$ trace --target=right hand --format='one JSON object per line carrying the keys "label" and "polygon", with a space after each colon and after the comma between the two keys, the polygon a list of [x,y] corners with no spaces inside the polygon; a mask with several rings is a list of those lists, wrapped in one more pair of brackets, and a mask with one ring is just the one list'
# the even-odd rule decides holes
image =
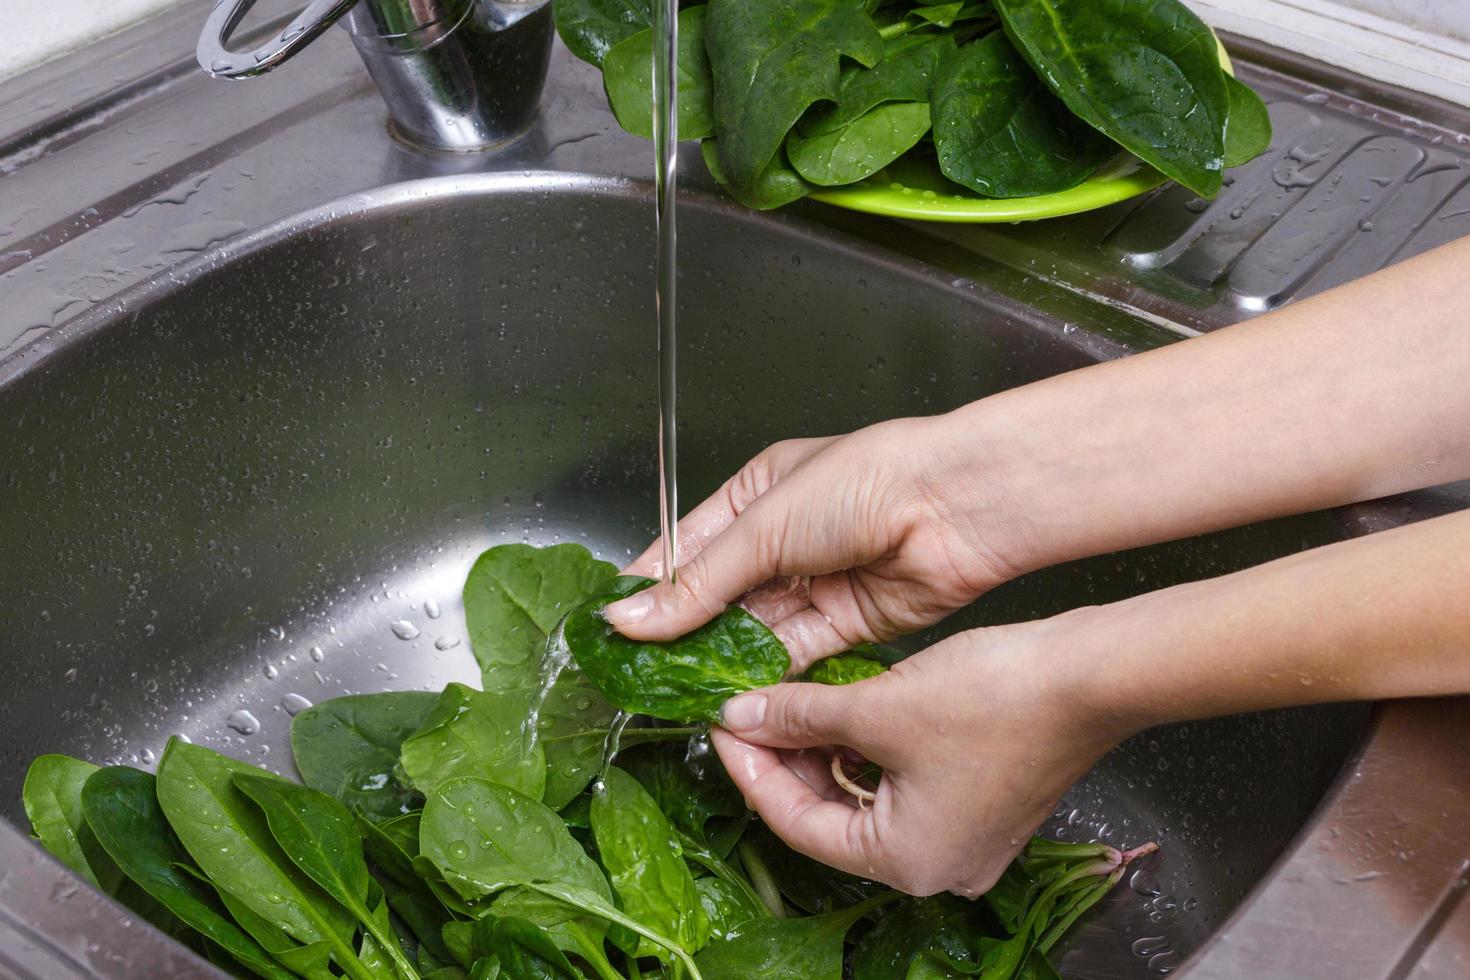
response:
{"label": "right hand", "polygon": [[[844,436],[783,441],[763,451],[678,524],[677,583],[663,583],[606,607],[607,620],[626,637],[651,641],[670,640],[700,626],[754,588],[743,604],[773,629],[792,655],[794,673],[802,671],[814,661],[862,642],[880,642],[927,627],[1015,574],[994,543],[1004,535],[974,482],[958,478],[958,470],[974,471],[974,450],[955,429],[951,416],[887,421]],[[626,571],[660,578],[661,542],[657,541]],[[989,519],[995,534],[977,524]]]}

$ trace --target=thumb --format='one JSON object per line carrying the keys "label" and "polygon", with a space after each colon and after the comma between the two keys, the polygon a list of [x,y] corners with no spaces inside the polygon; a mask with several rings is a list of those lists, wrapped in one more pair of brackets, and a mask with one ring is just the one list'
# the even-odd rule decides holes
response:
{"label": "thumb", "polygon": [[773,522],[765,516],[771,509],[758,502],[738,517],[696,555],[677,569],[675,582],[663,581],[630,597],[608,605],[602,612],[608,623],[629,639],[667,642],[707,623],[743,594],[776,574],[777,549],[773,544]]}
{"label": "thumb", "polygon": [[867,698],[861,684],[838,686],[809,683],[784,683],[737,696],[725,702],[720,713],[720,725],[742,739],[763,746],[792,749],[836,745],[858,748],[852,741],[861,733]]}

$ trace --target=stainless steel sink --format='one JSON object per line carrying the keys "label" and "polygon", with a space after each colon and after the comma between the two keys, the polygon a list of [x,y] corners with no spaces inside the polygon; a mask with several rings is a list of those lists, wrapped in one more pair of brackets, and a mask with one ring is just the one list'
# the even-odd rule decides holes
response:
{"label": "stainless steel sink", "polygon": [[[364,123],[372,92],[337,65],[314,79],[338,99],[232,144],[203,121],[212,175],[280,164],[282,175],[137,212],[114,190],[83,235],[50,224],[31,234],[61,269],[150,231],[162,211],[203,223],[219,207],[240,227],[183,262],[160,246],[161,272],[85,307],[0,360],[0,637],[9,679],[0,699],[0,861],[0,975],[214,976],[209,967],[82,885],[23,838],[19,788],[28,759],[45,751],[148,766],[174,732],[286,772],[291,712],[337,694],[475,680],[457,595],[478,551],[499,542],[579,540],[615,563],[646,543],[655,526],[651,188],[626,176],[647,148],[612,133],[585,77],[558,54],[544,123],[504,155],[481,164],[411,152]],[[1462,954],[1446,944],[1470,841],[1456,817],[1470,797],[1466,710],[1458,701],[1380,707],[1345,705],[1232,718],[1148,732],[1119,749],[1069,793],[1048,831],[1130,844],[1156,838],[1164,848],[1074,933],[1061,965],[1069,978],[1139,978],[1183,968],[1192,977],[1398,976],[1389,970]],[[1013,385],[1175,340],[1185,332],[1163,317],[897,225],[810,208],[757,216],[698,189],[681,202],[682,466],[685,500],[697,500],[764,444],[790,435],[839,432],[894,415],[937,412]],[[1231,570],[1445,506],[1443,497],[1417,497],[1367,509],[1288,520],[1050,570],[999,589],[934,633],[1040,615]],[[325,181],[326,164],[291,157],[319,129],[345,135],[340,182]],[[167,98],[176,104],[220,98],[179,75]],[[22,292],[47,278],[35,255],[11,263]],[[1405,789],[1432,759],[1434,796]],[[151,37],[187,36],[184,19],[160,21]],[[80,147],[57,163],[91,182]],[[594,127],[583,140],[555,140],[577,126]]]}

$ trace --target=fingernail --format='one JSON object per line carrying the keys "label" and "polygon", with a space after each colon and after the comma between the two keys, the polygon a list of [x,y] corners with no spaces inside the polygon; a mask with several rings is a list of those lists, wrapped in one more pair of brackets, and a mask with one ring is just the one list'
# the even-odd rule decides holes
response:
{"label": "fingernail", "polygon": [[762,694],[746,694],[727,700],[722,707],[720,713],[721,726],[735,732],[758,730],[763,723],[767,708],[767,697]]}
{"label": "fingernail", "polygon": [[653,609],[655,604],[654,597],[645,593],[640,593],[630,597],[608,605],[603,610],[603,618],[615,627],[632,626],[645,619]]}

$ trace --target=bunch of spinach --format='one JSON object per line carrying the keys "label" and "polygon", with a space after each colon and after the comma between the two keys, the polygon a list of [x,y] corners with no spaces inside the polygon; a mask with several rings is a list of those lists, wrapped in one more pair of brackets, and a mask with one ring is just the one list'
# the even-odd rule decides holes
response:
{"label": "bunch of spinach", "polygon": [[[638,978],[817,980],[982,976],[993,980],[1055,976],[1044,955],[1068,926],[1112,887],[1129,857],[1109,847],[1035,840],[982,904],[950,898],[912,899],[818,864],[790,850],[746,811],[742,797],[714,758],[691,768],[685,744],[697,730],[643,717],[625,732],[618,764],[602,769],[602,748],[619,710],[653,706],[670,719],[706,718],[727,694],[780,680],[790,661],[771,633],[743,611],[730,611],[704,632],[663,650],[611,637],[597,614],[603,604],[647,583],[621,578],[579,546],[493,548],[476,563],[465,586],[466,616],[487,687],[345,696],[316,705],[295,717],[290,735],[300,784],[178,738],[170,742],[154,775],[121,765],[102,768],[56,754],[35,759],[23,789],[24,803],[39,842],[79,874],[230,972],[246,977],[371,980],[556,980]],[[892,654],[867,646],[814,668],[811,679],[844,684],[881,674]],[[585,664],[552,671],[562,635]],[[618,665],[625,656],[643,665],[631,673]],[[648,667],[661,655],[673,666]]]}
{"label": "bunch of spinach", "polygon": [[[1061,192],[1083,181],[1113,156],[1128,153],[1206,198],[1219,192],[1223,170],[1257,156],[1270,143],[1270,122],[1260,98],[1222,69],[1216,37],[1180,0],[709,0],[680,10],[677,79],[680,137],[703,140],[703,156],[713,175],[738,201],[755,208],[776,208],[819,189],[863,181],[903,157],[930,159],[947,179],[983,197],[1010,198]],[[608,101],[621,126],[636,135],[652,136],[651,0],[556,0],[556,24],[571,52],[602,69]]]}

